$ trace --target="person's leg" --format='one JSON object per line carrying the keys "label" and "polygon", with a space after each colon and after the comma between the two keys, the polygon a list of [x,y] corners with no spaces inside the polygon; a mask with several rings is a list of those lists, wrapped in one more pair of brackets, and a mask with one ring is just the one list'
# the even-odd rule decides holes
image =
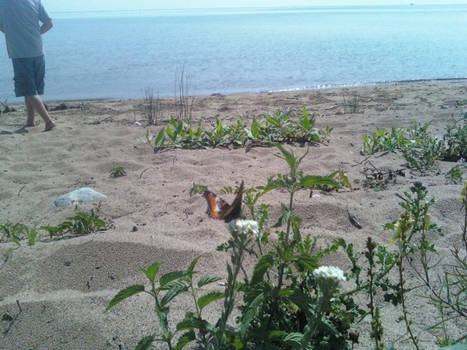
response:
{"label": "person's leg", "polygon": [[26,103],[30,105],[33,109],[35,111],[41,116],[45,123],[45,131],[49,131],[55,127],[55,123],[53,121],[50,117],[39,95],[32,95],[30,96],[26,96],[25,98],[27,102]]}
{"label": "person's leg", "polygon": [[27,114],[27,122],[25,126],[28,127],[33,127],[35,126],[34,121],[35,114],[34,109],[30,102],[29,101],[26,97],[24,97]]}

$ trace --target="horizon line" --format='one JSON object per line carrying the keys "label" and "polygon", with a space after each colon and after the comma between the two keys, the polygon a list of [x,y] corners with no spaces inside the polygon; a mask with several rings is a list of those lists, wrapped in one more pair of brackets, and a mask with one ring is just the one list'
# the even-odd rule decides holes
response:
{"label": "horizon line", "polygon": [[318,5],[296,6],[285,6],[281,5],[271,6],[250,6],[228,7],[198,7],[176,8],[151,8],[129,9],[99,9],[77,10],[56,10],[58,11],[51,10],[50,13],[67,13],[110,12],[124,12],[147,11],[171,11],[204,10],[221,10],[262,9],[300,9],[323,8],[321,9],[330,8],[348,8],[371,7],[375,8],[382,7],[406,7],[429,6],[445,6],[462,5],[467,6],[467,3],[426,3],[416,4],[412,2],[408,2],[407,4],[369,4],[365,5],[361,4],[351,5]]}

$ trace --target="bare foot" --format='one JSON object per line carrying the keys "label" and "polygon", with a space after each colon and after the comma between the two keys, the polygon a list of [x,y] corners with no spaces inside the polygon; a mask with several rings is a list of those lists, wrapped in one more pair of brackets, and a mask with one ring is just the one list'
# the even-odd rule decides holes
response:
{"label": "bare foot", "polygon": [[50,131],[51,130],[56,127],[56,124],[55,123],[51,121],[52,122],[47,123],[45,127],[44,132]]}

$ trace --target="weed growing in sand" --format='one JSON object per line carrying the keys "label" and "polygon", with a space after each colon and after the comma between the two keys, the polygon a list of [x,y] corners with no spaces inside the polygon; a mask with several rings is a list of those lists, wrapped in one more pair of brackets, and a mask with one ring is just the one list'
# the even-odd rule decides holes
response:
{"label": "weed growing in sand", "polygon": [[115,178],[117,177],[121,177],[126,176],[126,168],[122,166],[114,166],[110,171],[110,176]]}
{"label": "weed growing in sand", "polygon": [[401,152],[406,160],[409,167],[423,172],[424,171],[439,168],[437,160],[454,161],[465,160],[467,156],[467,116],[461,119],[463,120],[454,121],[447,126],[446,133],[441,141],[434,137],[428,132],[429,123],[423,125],[414,123],[410,128],[406,129],[401,128],[383,129],[377,129],[376,133],[363,136],[363,146],[361,152],[363,154],[371,154],[382,151]]}
{"label": "weed growing in sand", "polygon": [[326,142],[332,130],[331,128],[321,129],[315,127],[315,116],[308,113],[307,109],[303,108],[302,113],[298,116],[291,112],[278,112],[260,119],[254,118],[249,128],[240,116],[235,123],[225,124],[217,118],[210,129],[204,129],[199,124],[195,127],[185,120],[177,120],[172,117],[167,126],[161,129],[157,136],[146,135],[148,143],[153,144],[156,151],[166,148],[176,148],[191,149],[225,147],[239,147],[270,146],[276,143],[287,143],[314,144]]}
{"label": "weed growing in sand", "polygon": [[51,238],[56,237],[61,237],[68,234],[75,235],[82,235],[91,233],[96,232],[100,230],[104,230],[107,226],[106,222],[98,217],[98,216],[93,209],[88,213],[80,211],[75,207],[75,216],[69,217],[63,222],[57,226],[42,226],[41,229],[49,233]]}
{"label": "weed growing in sand", "polygon": [[150,88],[145,89],[144,107],[144,111],[148,125],[157,125],[159,122],[162,116],[161,104],[161,100],[158,96],[154,96],[154,91]]}
{"label": "weed growing in sand", "polygon": [[457,120],[454,120],[449,123],[446,129],[446,133],[443,137],[445,148],[443,156],[443,160],[456,162],[460,160],[467,161],[467,112],[462,117]]}
{"label": "weed growing in sand", "polygon": [[0,242],[3,243],[8,242],[12,242],[19,246],[21,245],[21,240],[27,239],[29,245],[34,245],[37,234],[37,231],[28,227],[28,226],[21,223],[16,223],[14,224],[10,222],[5,223],[0,225]]}
{"label": "weed growing in sand", "polygon": [[192,116],[193,108],[196,97],[194,96],[190,96],[189,93],[191,82],[190,76],[186,74],[185,68],[185,64],[183,64],[180,69],[175,80],[175,107],[177,111],[177,120],[182,120],[190,122],[192,120]]}
{"label": "weed growing in sand", "polygon": [[457,164],[449,170],[445,175],[446,179],[450,181],[455,184],[461,183],[463,180],[463,169],[467,169],[467,166],[463,164]]}
{"label": "weed growing in sand", "polygon": [[449,336],[446,325],[448,321],[456,321],[465,322],[467,319],[467,217],[467,182],[466,180],[460,198],[463,204],[464,214],[464,220],[462,232],[462,247],[456,246],[451,249],[451,259],[449,263],[444,265],[441,275],[437,274],[434,277],[431,270],[436,264],[429,265],[429,258],[427,252],[436,253],[435,247],[425,244],[420,244],[422,267],[421,271],[415,270],[419,279],[426,287],[429,293],[426,298],[436,307],[439,313],[440,319],[433,325],[429,329],[441,330],[442,335],[439,339],[441,345],[447,345],[460,343],[466,339],[466,335],[456,340]]}

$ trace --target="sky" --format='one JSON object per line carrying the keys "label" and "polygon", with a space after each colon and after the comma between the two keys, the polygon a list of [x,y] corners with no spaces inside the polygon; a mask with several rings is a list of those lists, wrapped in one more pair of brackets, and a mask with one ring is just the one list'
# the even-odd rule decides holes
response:
{"label": "sky", "polygon": [[55,0],[42,0],[42,2],[49,12],[68,11],[119,10],[154,9],[171,9],[194,8],[258,7],[272,7],[285,6],[289,7],[298,6],[348,5],[403,5],[412,3],[417,4],[438,4],[442,3],[461,4],[467,4],[467,0],[190,0],[172,0],[170,1],[156,0]]}

